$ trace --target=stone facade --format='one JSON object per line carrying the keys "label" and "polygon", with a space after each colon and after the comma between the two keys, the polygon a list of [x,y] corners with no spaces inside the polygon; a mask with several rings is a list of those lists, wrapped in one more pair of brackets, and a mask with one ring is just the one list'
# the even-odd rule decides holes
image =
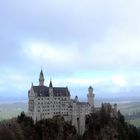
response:
{"label": "stone facade", "polygon": [[28,92],[28,100],[29,98],[28,107],[28,115],[33,118],[33,119],[35,122],[39,120],[44,119],[51,118],[55,116],[63,116],[65,120],[69,122],[76,127],[77,131],[79,134],[83,134],[85,130],[85,116],[90,113],[94,110],[94,97],[93,88],[90,86],[88,90],[87,98],[87,102],[81,102],[79,101],[77,96],[76,95],[75,99],[71,99],[70,93],[68,89],[68,87],[53,87],[52,81],[51,80],[49,86],[45,86],[44,83],[45,78],[44,77],[43,71],[41,70],[39,78],[39,84],[38,86],[34,86],[32,83],[30,90]]}

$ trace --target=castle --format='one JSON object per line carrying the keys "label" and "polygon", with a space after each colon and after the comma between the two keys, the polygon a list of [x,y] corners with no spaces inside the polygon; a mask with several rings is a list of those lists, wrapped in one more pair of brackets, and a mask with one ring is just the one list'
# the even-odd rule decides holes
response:
{"label": "castle", "polygon": [[39,85],[35,86],[32,84],[30,89],[28,92],[28,100],[29,98],[28,107],[28,115],[33,118],[34,122],[38,121],[43,119],[52,118],[55,116],[63,116],[65,120],[69,122],[76,127],[76,129],[79,134],[83,134],[85,130],[85,116],[91,113],[95,110],[94,105],[94,97],[93,88],[90,86],[88,89],[87,98],[87,102],[81,102],[79,101],[77,96],[76,95],[75,99],[71,99],[70,93],[68,89],[68,87],[53,87],[52,81],[50,80],[49,86],[45,86],[44,83],[45,80],[44,75],[42,69],[39,76]]}

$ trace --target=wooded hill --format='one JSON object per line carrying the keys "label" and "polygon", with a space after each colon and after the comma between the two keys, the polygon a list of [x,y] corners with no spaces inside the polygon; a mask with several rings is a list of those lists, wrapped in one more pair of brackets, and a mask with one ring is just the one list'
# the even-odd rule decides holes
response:
{"label": "wooded hill", "polygon": [[138,130],[134,126],[129,124],[125,122],[124,116],[119,112],[118,113],[117,117],[112,118],[109,112],[103,109],[105,108],[101,107],[101,110],[95,113],[89,114],[86,118],[86,130],[83,136],[79,136],[76,131],[75,127],[71,125],[64,121],[63,117],[58,116],[51,119],[42,120],[34,124],[32,119],[31,118],[26,116],[23,111],[17,118],[16,118],[9,120],[0,122],[0,140],[140,140],[140,135]]}

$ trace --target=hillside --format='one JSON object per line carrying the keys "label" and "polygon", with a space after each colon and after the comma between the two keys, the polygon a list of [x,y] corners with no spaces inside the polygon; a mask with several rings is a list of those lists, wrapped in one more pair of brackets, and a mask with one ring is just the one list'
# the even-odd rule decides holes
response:
{"label": "hillside", "polygon": [[91,114],[86,117],[86,130],[82,137],[78,135],[74,126],[72,126],[66,122],[65,122],[63,118],[59,116],[52,119],[48,119],[40,121],[35,124],[34,124],[32,119],[28,117],[25,116],[24,112],[21,113],[21,115],[14,119],[9,120],[0,122],[0,140],[47,140],[98,140],[139,140],[140,138],[138,131],[134,126],[129,124],[125,122],[124,116],[119,112],[118,111],[117,117],[111,117],[109,112],[104,110],[103,106],[100,111]]}
{"label": "hillside", "polygon": [[38,140],[45,140],[47,137],[47,140],[73,140],[77,140],[78,138],[76,134],[76,131],[74,127],[64,121],[64,119],[60,117],[57,117],[52,119],[48,119],[40,121],[35,124],[34,124],[32,119],[28,117],[27,118],[23,112],[22,111],[21,115],[14,119],[3,121],[0,124],[0,140]]}
{"label": "hillside", "polygon": [[140,138],[140,134],[138,129],[134,126],[125,122],[125,119],[123,115],[122,115],[119,110],[116,117],[112,117],[110,114],[110,112],[105,110],[102,105],[101,111],[88,115],[86,119],[86,130],[83,136],[83,140],[118,140],[139,140]]}
{"label": "hillside", "polygon": [[138,101],[134,101],[136,102],[130,102],[121,104],[120,103],[118,107],[120,108],[121,112],[125,117],[126,121],[136,126],[136,127],[140,127],[140,102]]}

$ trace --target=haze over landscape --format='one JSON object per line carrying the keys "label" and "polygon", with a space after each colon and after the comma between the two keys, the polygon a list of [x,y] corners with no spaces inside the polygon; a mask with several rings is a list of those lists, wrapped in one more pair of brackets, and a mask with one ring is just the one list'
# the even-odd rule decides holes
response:
{"label": "haze over landscape", "polygon": [[49,1],[43,0],[39,2],[36,0],[14,0],[10,1],[6,0],[4,1],[0,1],[0,70],[1,68],[0,77],[0,97],[4,99],[10,98],[16,99],[15,97],[27,99],[27,94],[32,82],[36,85],[38,83],[39,73],[42,65],[46,81],[45,82],[47,86],[51,77],[54,86],[68,86],[72,96],[78,95],[80,99],[85,100],[87,93],[87,89],[90,85],[94,86],[96,98],[131,99],[140,99],[140,20],[140,1],[136,0],[119,0],[115,1],[109,0],[103,1],[105,0],[72,0],[68,1],[60,0],[53,0]]}

